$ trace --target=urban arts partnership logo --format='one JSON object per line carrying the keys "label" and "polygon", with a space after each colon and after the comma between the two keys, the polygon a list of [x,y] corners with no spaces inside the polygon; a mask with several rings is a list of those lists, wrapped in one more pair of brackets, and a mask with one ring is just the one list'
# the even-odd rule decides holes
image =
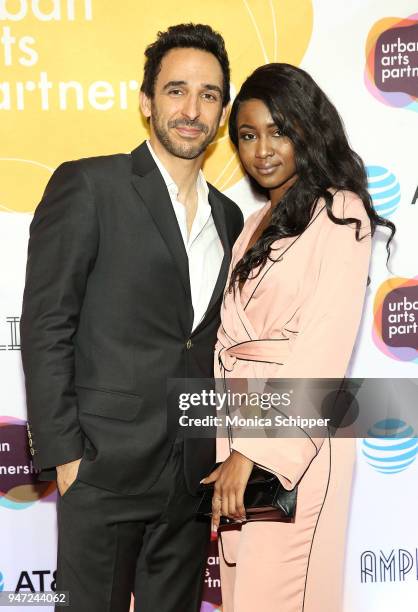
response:
{"label": "urban arts partnership logo", "polygon": [[373,339],[376,345],[384,354],[396,360],[418,363],[418,276],[411,279],[395,277],[382,283],[375,296],[374,305]]}
{"label": "urban arts partnership logo", "polygon": [[32,505],[39,500],[48,501],[55,501],[55,484],[51,482],[38,482],[37,473],[32,462],[28,447],[26,422],[12,417],[0,417],[0,507],[16,510],[24,509]]}
{"label": "urban arts partnership logo", "polygon": [[397,474],[403,471],[411,465],[415,460],[418,454],[418,439],[414,437],[414,432],[412,427],[403,421],[398,419],[385,419],[374,424],[368,431],[368,438],[364,439],[362,445],[362,451],[367,463],[377,471],[383,474]]}
{"label": "urban arts partnership logo", "polygon": [[400,185],[395,175],[383,166],[366,166],[368,181],[368,189],[372,198],[374,207],[378,214],[386,218],[390,217],[396,210],[401,200],[401,194]]}
{"label": "urban arts partnership logo", "polygon": [[367,88],[378,100],[387,105],[399,108],[404,108],[418,112],[418,12],[406,18],[387,17],[376,22],[369,33],[366,44],[366,63],[365,80]]}

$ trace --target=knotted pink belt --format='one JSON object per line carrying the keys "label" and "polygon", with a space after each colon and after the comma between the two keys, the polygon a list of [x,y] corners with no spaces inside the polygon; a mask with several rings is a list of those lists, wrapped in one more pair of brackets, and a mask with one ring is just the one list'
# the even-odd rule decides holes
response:
{"label": "knotted pink belt", "polygon": [[233,371],[235,364],[237,360],[250,361],[283,365],[285,362],[290,350],[288,337],[278,339],[266,339],[250,340],[235,344],[228,347],[223,347],[219,350],[218,357],[220,368],[229,372]]}

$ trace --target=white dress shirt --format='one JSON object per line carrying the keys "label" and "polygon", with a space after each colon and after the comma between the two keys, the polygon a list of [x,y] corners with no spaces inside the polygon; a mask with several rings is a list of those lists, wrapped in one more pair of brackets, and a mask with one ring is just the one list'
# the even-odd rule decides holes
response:
{"label": "white dress shirt", "polygon": [[167,187],[180,230],[188,258],[190,286],[194,316],[192,331],[194,330],[204,317],[218,277],[224,253],[222,245],[213,219],[211,207],[208,198],[209,189],[202,172],[199,172],[196,184],[198,200],[196,213],[189,236],[187,230],[186,208],[183,203],[178,200],[179,191],[177,185],[155,153],[149,141],[146,142]]}

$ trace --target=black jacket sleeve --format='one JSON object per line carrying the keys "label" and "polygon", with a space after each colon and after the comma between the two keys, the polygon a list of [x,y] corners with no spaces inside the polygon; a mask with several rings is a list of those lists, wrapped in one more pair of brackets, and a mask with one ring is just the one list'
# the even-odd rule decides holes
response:
{"label": "black jacket sleeve", "polygon": [[77,401],[74,386],[74,339],[83,302],[88,277],[94,264],[98,245],[98,224],[92,187],[80,162],[67,162],[60,166],[49,181],[42,200],[36,210],[30,228],[26,277],[21,322],[21,341],[23,368],[25,376],[30,443],[35,467],[39,469],[49,468],[80,458],[83,452],[83,439],[79,425]]}

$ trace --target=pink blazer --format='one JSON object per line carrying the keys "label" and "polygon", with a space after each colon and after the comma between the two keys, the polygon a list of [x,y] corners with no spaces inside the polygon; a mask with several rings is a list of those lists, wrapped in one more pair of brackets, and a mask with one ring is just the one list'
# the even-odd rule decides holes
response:
{"label": "pink blazer", "polygon": [[[333,212],[336,217],[344,218],[353,217],[361,221],[360,241],[356,240],[354,225],[338,225],[331,221],[327,214],[324,201],[319,200],[310,224],[300,236],[283,239],[275,243],[271,259],[256,277],[251,278],[244,284],[241,294],[226,291],[221,313],[221,321],[215,353],[215,377],[238,378],[342,378],[348,366],[360,321],[367,282],[371,248],[370,223],[361,200],[352,192],[337,192],[334,197]],[[307,469],[315,454],[315,447],[308,438],[270,439],[253,439],[234,437],[233,448],[276,473],[286,488],[293,488]],[[233,249],[230,272],[242,256],[254,231],[270,207],[268,202],[264,207],[249,217]],[[218,462],[223,460],[230,454],[226,439],[219,439],[217,446]]]}

